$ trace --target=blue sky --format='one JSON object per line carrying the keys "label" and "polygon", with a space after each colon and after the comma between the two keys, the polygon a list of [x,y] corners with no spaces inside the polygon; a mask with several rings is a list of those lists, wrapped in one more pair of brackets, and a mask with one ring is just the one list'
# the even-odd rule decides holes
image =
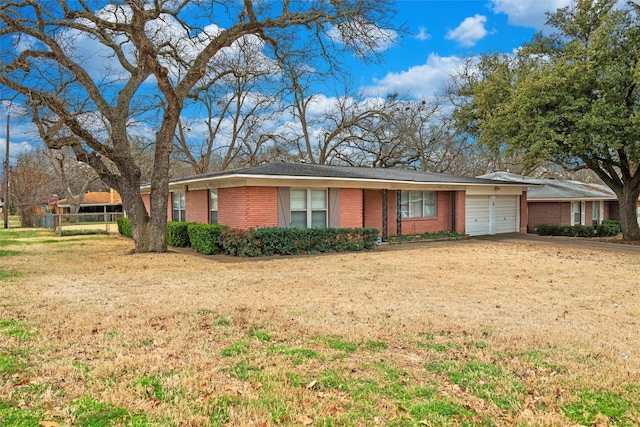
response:
{"label": "blue sky", "polygon": [[[354,88],[372,96],[396,92],[417,97],[428,97],[441,88],[446,82],[450,73],[466,58],[486,53],[501,52],[511,52],[528,40],[538,31],[544,30],[545,12],[569,5],[571,0],[400,0],[395,4],[398,11],[398,24],[404,24],[408,32],[399,35],[397,43],[384,52],[381,64],[365,65],[354,60],[350,62]],[[23,120],[14,120],[12,124],[11,141],[12,164],[17,154],[35,145],[42,145],[35,139],[30,122]],[[0,108],[0,162],[4,156],[6,125],[6,113]]]}
{"label": "blue sky", "polygon": [[426,97],[442,85],[452,69],[465,58],[485,53],[510,52],[530,39],[537,32],[543,30],[546,19],[545,11],[569,6],[570,0],[399,0],[397,4],[399,22],[406,24],[409,33],[401,35],[397,44],[385,52],[383,63],[373,66],[354,65],[352,69],[356,85],[374,92],[386,92],[395,91]]}

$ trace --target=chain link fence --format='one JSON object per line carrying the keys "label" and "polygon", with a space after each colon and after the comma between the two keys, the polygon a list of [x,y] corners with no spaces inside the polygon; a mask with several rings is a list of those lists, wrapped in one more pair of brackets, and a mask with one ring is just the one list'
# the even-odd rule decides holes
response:
{"label": "chain link fence", "polygon": [[117,232],[117,220],[123,217],[125,213],[119,212],[108,212],[104,213],[90,213],[68,214],[44,214],[35,216],[35,225],[41,227],[49,229],[60,235],[68,234],[113,233]]}

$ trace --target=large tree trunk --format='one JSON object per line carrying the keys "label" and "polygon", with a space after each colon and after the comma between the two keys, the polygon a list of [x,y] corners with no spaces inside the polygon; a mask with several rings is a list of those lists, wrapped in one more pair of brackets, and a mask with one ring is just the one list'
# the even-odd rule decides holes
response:
{"label": "large tree trunk", "polygon": [[21,206],[20,211],[21,227],[33,227],[34,225],[34,207],[32,206]]}
{"label": "large tree trunk", "polygon": [[640,196],[640,187],[636,188],[632,188],[629,184],[623,187],[618,195],[619,206],[620,210],[620,220],[623,236],[623,240],[640,240],[640,228],[638,224],[637,212],[638,206],[638,199]]}
{"label": "large tree trunk", "polygon": [[135,248],[135,252],[139,253],[150,252],[165,252],[167,248],[166,237],[168,193],[168,176],[166,179],[152,180],[150,200],[150,214],[148,213],[141,196],[139,184],[134,183],[126,185],[118,191],[121,195],[124,207],[130,221]]}

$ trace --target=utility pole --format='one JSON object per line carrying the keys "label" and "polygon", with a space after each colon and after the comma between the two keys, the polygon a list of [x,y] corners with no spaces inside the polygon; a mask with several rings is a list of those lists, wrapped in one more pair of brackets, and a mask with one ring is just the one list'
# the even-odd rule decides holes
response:
{"label": "utility pole", "polygon": [[6,150],[4,162],[4,204],[3,208],[4,226],[5,229],[9,228],[9,158],[10,136],[10,114],[8,111],[7,115],[6,138]]}

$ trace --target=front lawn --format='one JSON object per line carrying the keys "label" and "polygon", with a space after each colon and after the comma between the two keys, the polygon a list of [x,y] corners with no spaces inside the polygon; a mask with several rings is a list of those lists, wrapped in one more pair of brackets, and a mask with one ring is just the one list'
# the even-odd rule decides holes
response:
{"label": "front lawn", "polygon": [[132,241],[116,236],[61,237],[29,230],[0,231],[0,425],[23,426],[305,426],[413,426],[640,425],[640,290],[640,256],[530,242],[491,242],[469,239],[383,251],[269,259],[208,259],[187,253],[131,254]]}

